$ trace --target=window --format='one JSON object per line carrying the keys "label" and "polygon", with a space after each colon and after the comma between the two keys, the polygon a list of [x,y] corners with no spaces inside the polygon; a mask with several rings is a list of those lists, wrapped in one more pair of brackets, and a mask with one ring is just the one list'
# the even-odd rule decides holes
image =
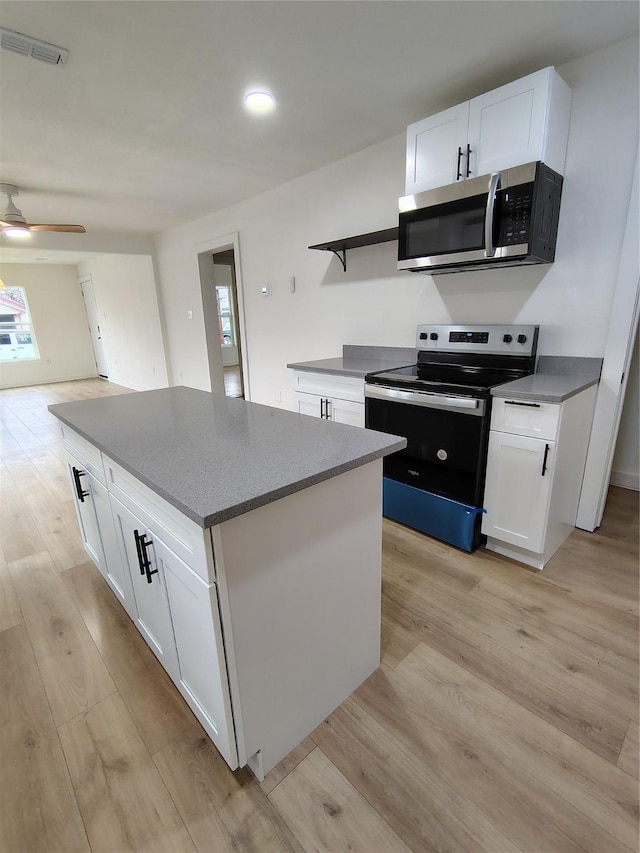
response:
{"label": "window", "polygon": [[39,358],[35,335],[29,311],[25,288],[12,286],[0,289],[0,361],[34,360]]}
{"label": "window", "polygon": [[222,346],[231,346],[235,345],[235,340],[233,316],[230,287],[226,285],[218,285],[216,288],[216,293],[218,308],[220,335],[220,342]]}

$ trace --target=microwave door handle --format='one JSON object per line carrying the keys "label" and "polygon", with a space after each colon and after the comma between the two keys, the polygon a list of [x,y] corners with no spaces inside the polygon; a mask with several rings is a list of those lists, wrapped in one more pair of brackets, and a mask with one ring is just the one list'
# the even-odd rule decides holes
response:
{"label": "microwave door handle", "polygon": [[487,257],[494,257],[496,249],[493,243],[493,233],[494,215],[497,191],[500,184],[500,173],[495,173],[491,175],[487,198],[485,218],[485,251]]}

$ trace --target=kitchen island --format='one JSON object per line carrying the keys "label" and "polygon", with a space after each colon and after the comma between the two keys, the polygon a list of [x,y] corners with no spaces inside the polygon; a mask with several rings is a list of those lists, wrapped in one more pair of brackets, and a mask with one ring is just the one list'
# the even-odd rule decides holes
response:
{"label": "kitchen island", "polygon": [[247,765],[261,779],[379,666],[381,538],[381,457],[405,446],[404,439],[180,387],[50,406],[61,425],[81,531],[89,554],[231,768]]}

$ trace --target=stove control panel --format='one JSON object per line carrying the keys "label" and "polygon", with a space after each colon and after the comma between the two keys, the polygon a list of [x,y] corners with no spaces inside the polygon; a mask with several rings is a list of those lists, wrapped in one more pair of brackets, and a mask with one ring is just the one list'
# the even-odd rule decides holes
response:
{"label": "stove control panel", "polygon": [[417,326],[416,347],[421,350],[445,352],[471,352],[526,356],[534,355],[536,351],[539,326],[477,325],[453,325],[425,324]]}

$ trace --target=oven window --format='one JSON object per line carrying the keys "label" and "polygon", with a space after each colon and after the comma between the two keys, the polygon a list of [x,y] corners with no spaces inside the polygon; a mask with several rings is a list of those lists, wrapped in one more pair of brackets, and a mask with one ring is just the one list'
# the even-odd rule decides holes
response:
{"label": "oven window", "polygon": [[487,431],[487,418],[371,398],[365,398],[367,427],[383,432],[404,436],[408,443],[406,448],[385,458],[383,464],[384,476],[472,506],[481,506],[485,470]]}
{"label": "oven window", "polygon": [[484,248],[484,226],[487,194],[480,195],[423,209],[400,214],[399,223],[399,239],[400,259],[418,258]]}

